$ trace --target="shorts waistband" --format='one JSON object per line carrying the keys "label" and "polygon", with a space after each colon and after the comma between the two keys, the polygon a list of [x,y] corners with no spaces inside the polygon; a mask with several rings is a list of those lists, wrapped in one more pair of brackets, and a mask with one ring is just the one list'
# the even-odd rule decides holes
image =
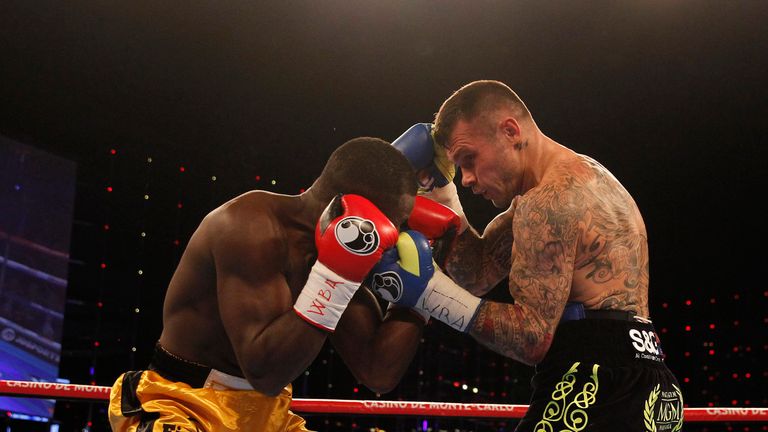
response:
{"label": "shorts waistband", "polygon": [[188,384],[193,388],[210,388],[216,390],[254,390],[249,382],[244,378],[231,375],[201,364],[186,360],[168,351],[158,341],[155,346],[152,359],[149,368],[169,380]]}
{"label": "shorts waistband", "polygon": [[606,310],[591,310],[585,309],[583,304],[578,302],[568,302],[566,305],[561,318],[561,322],[572,321],[586,319],[608,319],[624,321],[635,321],[644,322],[648,320],[638,317],[634,311]]}
{"label": "shorts waistband", "polygon": [[664,355],[659,338],[651,322],[647,320],[583,319],[561,322],[556,331],[551,346],[541,365],[563,362],[584,361],[593,361],[607,366],[632,365],[663,366]]}

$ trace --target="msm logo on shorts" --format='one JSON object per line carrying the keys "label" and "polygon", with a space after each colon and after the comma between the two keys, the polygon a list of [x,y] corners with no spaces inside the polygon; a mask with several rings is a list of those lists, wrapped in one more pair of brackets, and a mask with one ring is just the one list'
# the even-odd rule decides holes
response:
{"label": "msm logo on shorts", "polygon": [[657,335],[652,331],[629,329],[629,336],[636,351],[635,358],[643,358],[657,361],[661,361],[661,356],[662,354]]}
{"label": "msm logo on shorts", "polygon": [[403,283],[399,275],[393,271],[387,271],[389,272],[375,273],[373,276],[371,288],[377,292],[385,301],[395,302],[399,301],[403,293]]}
{"label": "msm logo on shorts", "polygon": [[359,255],[369,255],[375,251],[379,244],[379,235],[373,222],[356,216],[350,216],[339,221],[335,228],[335,235],[340,244],[351,253]]}
{"label": "msm logo on shorts", "polygon": [[671,389],[661,389],[658,383],[650,392],[648,397],[645,402],[643,412],[644,424],[646,432],[677,432],[682,429],[684,416],[684,410],[683,397],[680,388],[673,384]]}

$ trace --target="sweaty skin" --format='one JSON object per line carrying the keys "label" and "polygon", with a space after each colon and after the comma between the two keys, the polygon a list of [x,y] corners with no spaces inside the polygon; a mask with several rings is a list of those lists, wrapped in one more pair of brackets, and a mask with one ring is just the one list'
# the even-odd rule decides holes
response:
{"label": "sweaty skin", "polygon": [[[648,317],[649,261],[645,225],[634,200],[613,175],[595,160],[576,153],[544,137],[539,145],[552,149],[543,162],[536,161],[543,169],[534,186],[515,196],[508,209],[490,222],[481,236],[470,228],[460,236],[446,264],[447,270],[457,283],[475,295],[484,295],[505,277],[509,277],[509,291],[516,303],[484,302],[480,307],[470,334],[486,346],[502,354],[528,364],[537,364],[548,351],[566,301],[582,302],[587,309],[610,309],[632,311],[641,316]],[[480,166],[485,153],[499,155],[498,151],[469,153],[462,149],[455,159],[470,180],[467,186],[489,198],[499,197],[492,180],[485,183],[470,176],[482,174]],[[527,140],[509,148],[511,152],[520,152],[528,146]],[[491,173],[504,180],[504,174]]]}
{"label": "sweaty skin", "polygon": [[[254,190],[231,200],[209,214],[194,233],[168,288],[163,311],[163,331],[159,342],[170,351],[186,360],[209,366],[230,374],[247,378],[255,389],[269,395],[275,395],[309,366],[329,335],[299,318],[293,310],[293,304],[304,285],[317,255],[314,240],[315,223],[324,206],[320,200],[313,200],[309,193],[297,196],[280,195]],[[347,308],[330,340],[355,377],[373,390],[384,393],[391,390],[406,370],[418,346],[423,325],[405,310],[392,311],[384,322],[376,299],[368,289],[361,287]]]}

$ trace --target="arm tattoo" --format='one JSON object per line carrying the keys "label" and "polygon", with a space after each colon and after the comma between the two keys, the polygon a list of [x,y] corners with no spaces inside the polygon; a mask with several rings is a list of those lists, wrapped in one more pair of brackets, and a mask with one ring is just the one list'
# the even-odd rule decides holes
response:
{"label": "arm tattoo", "polygon": [[553,333],[546,328],[546,323],[542,320],[526,306],[517,304],[510,304],[491,302],[484,302],[480,308],[471,333],[481,344],[505,356],[522,362],[531,365],[538,363],[544,356],[551,343]]}
{"label": "arm tattoo", "polygon": [[446,269],[449,275],[461,286],[475,295],[480,296],[485,294],[508,275],[511,264],[511,253],[513,240],[512,225],[512,212],[506,211],[495,218],[489,223],[481,237],[471,228],[467,229],[457,240],[446,262]]}
{"label": "arm tattoo", "polygon": [[579,202],[570,191],[571,186],[564,184],[545,185],[520,200],[514,214],[514,242],[512,246],[511,269],[509,276],[510,292],[515,299],[515,305],[487,302],[482,306],[471,333],[480,342],[502,354],[528,364],[539,363],[549,348],[555,329],[569,295],[574,266],[576,246],[578,242],[578,220],[583,211]]}
{"label": "arm tattoo", "polygon": [[647,237],[640,213],[628,192],[605,168],[589,158],[581,157],[578,162],[560,165],[551,182],[541,184],[519,199],[514,214],[512,254],[510,258],[509,289],[515,301],[515,305],[487,302],[481,306],[471,332],[479,342],[500,353],[528,364],[539,363],[548,350],[565,304],[574,289],[574,295],[585,294],[591,308],[607,308],[636,311],[640,315],[647,315],[648,257]]}

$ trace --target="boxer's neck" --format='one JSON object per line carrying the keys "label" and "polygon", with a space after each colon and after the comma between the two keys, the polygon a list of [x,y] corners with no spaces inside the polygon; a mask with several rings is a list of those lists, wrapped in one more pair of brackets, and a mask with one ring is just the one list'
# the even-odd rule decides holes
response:
{"label": "boxer's neck", "polygon": [[304,192],[298,195],[301,204],[300,215],[300,219],[305,220],[314,230],[314,226],[322,213],[335,194],[330,191],[316,185],[313,185]]}

